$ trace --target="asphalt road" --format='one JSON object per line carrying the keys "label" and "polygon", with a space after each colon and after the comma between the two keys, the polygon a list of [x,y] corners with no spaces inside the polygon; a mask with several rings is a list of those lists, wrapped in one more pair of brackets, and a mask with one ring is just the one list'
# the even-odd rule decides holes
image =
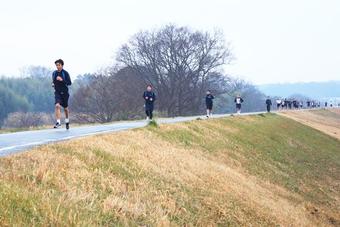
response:
{"label": "asphalt road", "polygon": [[[9,155],[24,151],[36,146],[61,141],[87,136],[119,131],[144,127],[148,124],[146,120],[141,120],[139,121],[117,122],[116,123],[99,125],[85,126],[81,126],[72,128],[72,124],[70,130],[66,130],[64,127],[57,129],[51,129],[31,131],[27,131],[12,133],[0,134],[0,157]],[[168,124],[180,122],[190,121],[199,118],[205,119],[205,116],[194,116],[190,117],[183,117],[169,118],[157,119],[157,122],[161,124]],[[264,112],[254,112],[250,113],[243,113],[240,115],[251,115],[263,113]],[[223,115],[214,115],[213,118],[227,117],[231,114],[225,114]]]}

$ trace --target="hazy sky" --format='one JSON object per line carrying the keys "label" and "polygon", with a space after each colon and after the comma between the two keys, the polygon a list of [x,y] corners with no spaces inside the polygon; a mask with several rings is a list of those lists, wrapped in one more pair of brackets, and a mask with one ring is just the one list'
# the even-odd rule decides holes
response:
{"label": "hazy sky", "polygon": [[231,42],[232,49],[236,58],[231,66],[225,67],[225,72],[238,76],[257,84],[263,83],[309,81],[340,80],[340,1],[335,0],[201,0],[64,0],[0,0],[0,75],[19,75],[20,68],[30,65],[41,65],[54,68],[53,62],[58,58],[63,58],[66,63],[65,68],[70,72],[72,77],[81,74],[95,71],[113,61],[117,49],[135,33],[143,29],[152,29],[168,23],[189,26],[195,29],[212,31],[216,28],[223,30],[227,40]]}

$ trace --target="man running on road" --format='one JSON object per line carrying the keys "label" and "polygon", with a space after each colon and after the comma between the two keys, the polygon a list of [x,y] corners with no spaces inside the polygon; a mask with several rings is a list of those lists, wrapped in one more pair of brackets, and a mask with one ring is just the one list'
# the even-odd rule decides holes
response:
{"label": "man running on road", "polygon": [[68,87],[72,84],[69,73],[65,70],[63,69],[64,63],[65,62],[61,59],[55,61],[55,63],[57,70],[54,71],[52,75],[52,82],[53,80],[52,86],[53,86],[55,90],[54,95],[55,93],[55,111],[56,123],[53,128],[59,128],[61,125],[61,107],[63,107],[64,108],[66,129],[69,129],[69,113],[68,104],[69,96]]}
{"label": "man running on road", "polygon": [[156,95],[155,94],[152,90],[152,86],[148,84],[147,89],[143,94],[143,97],[145,101],[145,112],[147,116],[147,120],[152,120],[153,117],[154,103],[156,99]]}
{"label": "man running on road", "polygon": [[236,104],[236,108],[237,114],[240,114],[241,112],[241,104],[242,104],[244,100],[242,99],[240,95],[237,95],[234,100],[235,104]]}
{"label": "man running on road", "polygon": [[206,99],[205,97],[206,104],[207,116],[205,117],[210,118],[208,117],[212,116],[213,101],[214,97],[211,93],[211,92],[209,89],[206,94]]}
{"label": "man running on road", "polygon": [[269,96],[268,96],[266,100],[267,113],[268,112],[269,113],[271,109],[272,103],[272,102]]}

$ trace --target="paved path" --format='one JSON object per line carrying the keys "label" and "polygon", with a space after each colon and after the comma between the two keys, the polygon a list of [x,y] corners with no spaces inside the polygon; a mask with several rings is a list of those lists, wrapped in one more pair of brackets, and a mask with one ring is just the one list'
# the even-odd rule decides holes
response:
{"label": "paved path", "polygon": [[[32,131],[27,131],[12,133],[0,134],[0,157],[24,151],[31,148],[35,146],[71,139],[81,137],[100,134],[144,127],[148,124],[144,119],[139,121],[117,122],[116,123],[99,125],[85,126],[74,127],[69,130],[65,130],[65,128],[53,129],[40,130]],[[205,116],[194,116],[190,117],[184,117],[168,118],[158,119],[157,122],[161,124],[168,124],[180,122],[190,121],[199,118],[205,119]],[[213,118],[227,117],[231,114],[225,114],[223,115],[214,115]],[[251,113],[243,113],[240,115],[251,115],[263,113],[264,112],[255,112]]]}

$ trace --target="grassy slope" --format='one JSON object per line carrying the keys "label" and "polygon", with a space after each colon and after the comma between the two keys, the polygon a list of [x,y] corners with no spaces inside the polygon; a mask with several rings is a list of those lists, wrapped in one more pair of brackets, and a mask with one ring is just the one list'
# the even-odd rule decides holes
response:
{"label": "grassy slope", "polygon": [[0,159],[0,225],[25,224],[29,223],[39,225],[53,224],[62,225],[183,225],[188,224],[205,226],[219,224],[223,226],[252,224],[260,226],[267,225],[288,225],[301,226],[340,225],[339,197],[340,189],[340,141],[294,121],[277,115],[266,114],[256,116],[238,117],[205,121],[199,121],[141,129],[112,134],[90,137],[41,147],[27,153]]}
{"label": "grassy slope", "polygon": [[279,114],[297,121],[314,128],[324,133],[340,140],[340,109],[336,108],[331,108],[333,109],[317,109],[306,111],[284,111],[279,113]]}

